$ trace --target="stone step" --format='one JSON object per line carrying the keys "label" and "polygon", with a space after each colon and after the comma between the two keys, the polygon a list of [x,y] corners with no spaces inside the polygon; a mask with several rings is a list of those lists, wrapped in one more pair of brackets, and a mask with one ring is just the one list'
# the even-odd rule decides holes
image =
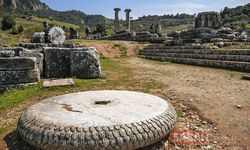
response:
{"label": "stone step", "polygon": [[202,59],[198,59],[182,58],[168,57],[150,56],[143,56],[147,59],[163,61],[168,61],[176,63],[187,64],[201,66],[211,67],[227,69],[240,71],[249,72],[250,72],[250,63],[246,62],[242,62],[228,61],[212,60]]}
{"label": "stone step", "polygon": [[31,83],[36,82],[40,80],[40,78],[39,69],[36,69],[32,70],[26,70],[10,71],[0,71],[0,85],[9,85],[14,84]]}
{"label": "stone step", "polygon": [[179,53],[196,54],[210,54],[227,55],[250,55],[250,50],[219,50],[203,49],[154,49],[146,48],[143,50],[139,52],[147,52],[162,53],[162,52],[169,53]]}
{"label": "stone step", "polygon": [[241,55],[224,55],[208,54],[193,54],[177,53],[162,53],[146,52],[141,52],[140,55],[151,56],[168,57],[185,58],[202,59],[216,60],[229,61],[247,62],[250,62],[250,54],[249,56]]}
{"label": "stone step", "polygon": [[18,57],[2,58],[0,56],[0,71],[11,71],[15,70],[13,71],[22,70],[33,70],[37,68],[36,62],[36,58],[30,57]]}

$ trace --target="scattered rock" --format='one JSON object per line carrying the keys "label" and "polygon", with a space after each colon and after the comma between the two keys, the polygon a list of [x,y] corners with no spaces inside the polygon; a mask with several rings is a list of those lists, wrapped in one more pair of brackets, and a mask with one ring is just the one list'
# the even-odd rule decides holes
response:
{"label": "scattered rock", "polygon": [[242,109],[242,106],[241,105],[237,105],[235,106],[239,109]]}
{"label": "scattered rock", "polygon": [[241,78],[245,80],[250,80],[250,74],[246,74],[248,75],[245,75]]}

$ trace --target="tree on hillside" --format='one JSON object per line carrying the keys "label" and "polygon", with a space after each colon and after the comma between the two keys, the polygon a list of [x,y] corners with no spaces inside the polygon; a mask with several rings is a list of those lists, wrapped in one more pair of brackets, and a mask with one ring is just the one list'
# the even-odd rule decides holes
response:
{"label": "tree on hillside", "polygon": [[96,26],[96,30],[92,33],[96,34],[100,33],[102,37],[103,36],[106,36],[107,34],[105,26],[102,24],[97,24]]}
{"label": "tree on hillside", "polygon": [[2,30],[7,30],[12,29],[12,27],[16,25],[16,23],[13,16],[7,16],[3,18],[2,23]]}

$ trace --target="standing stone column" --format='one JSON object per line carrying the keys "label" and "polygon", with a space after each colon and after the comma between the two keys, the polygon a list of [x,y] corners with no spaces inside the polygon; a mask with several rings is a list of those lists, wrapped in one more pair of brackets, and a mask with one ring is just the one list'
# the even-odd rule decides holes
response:
{"label": "standing stone column", "polygon": [[115,27],[115,32],[118,32],[120,30],[119,19],[119,11],[121,11],[121,9],[120,8],[116,8],[114,9],[115,13],[115,19],[114,23]]}
{"label": "standing stone column", "polygon": [[126,14],[126,23],[127,29],[130,33],[131,30],[131,28],[130,21],[131,23],[130,16],[130,12],[133,10],[129,9],[125,9],[125,11],[124,11]]}

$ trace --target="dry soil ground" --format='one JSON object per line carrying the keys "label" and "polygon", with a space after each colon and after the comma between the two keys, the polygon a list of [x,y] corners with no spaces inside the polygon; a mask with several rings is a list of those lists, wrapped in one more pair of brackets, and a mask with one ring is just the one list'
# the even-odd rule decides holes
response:
{"label": "dry soil ground", "polygon": [[[164,91],[173,91],[174,95],[171,99],[176,96],[178,97],[179,105],[187,105],[197,110],[199,115],[208,122],[214,124],[214,129],[218,129],[217,131],[221,134],[213,140],[215,144],[220,143],[218,147],[213,149],[225,148],[226,149],[245,149],[250,148],[250,82],[240,79],[244,73],[237,72],[218,69],[209,68],[192,66],[162,62],[157,62],[136,58],[130,58],[127,63],[136,70],[138,77],[145,76],[153,79],[164,84],[165,86]],[[186,125],[187,129],[190,126]],[[206,122],[202,123],[206,125]]]}

